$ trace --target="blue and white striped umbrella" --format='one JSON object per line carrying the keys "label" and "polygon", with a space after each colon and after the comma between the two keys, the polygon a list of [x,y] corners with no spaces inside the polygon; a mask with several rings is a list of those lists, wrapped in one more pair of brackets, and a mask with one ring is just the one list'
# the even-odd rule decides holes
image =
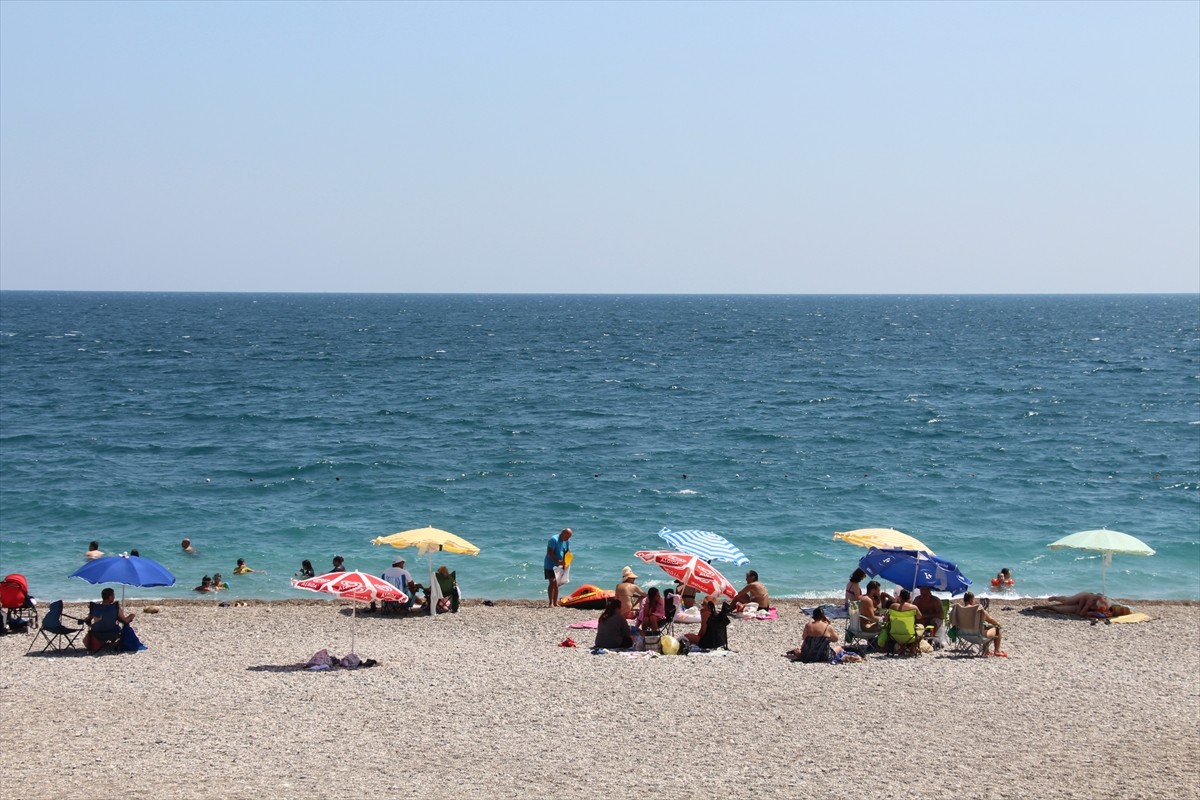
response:
{"label": "blue and white striped umbrella", "polygon": [[709,562],[716,560],[730,562],[736,565],[748,564],[749,560],[744,553],[723,537],[712,532],[696,530],[673,531],[663,528],[658,535],[677,550],[700,558]]}

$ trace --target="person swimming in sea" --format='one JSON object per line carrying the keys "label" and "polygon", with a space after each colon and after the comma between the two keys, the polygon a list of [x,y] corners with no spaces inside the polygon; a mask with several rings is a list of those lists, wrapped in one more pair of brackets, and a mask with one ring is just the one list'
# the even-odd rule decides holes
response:
{"label": "person swimming in sea", "polygon": [[992,588],[998,591],[1010,591],[1014,585],[1014,581],[1011,575],[1010,569],[1006,567],[1001,569],[997,575],[991,581]]}

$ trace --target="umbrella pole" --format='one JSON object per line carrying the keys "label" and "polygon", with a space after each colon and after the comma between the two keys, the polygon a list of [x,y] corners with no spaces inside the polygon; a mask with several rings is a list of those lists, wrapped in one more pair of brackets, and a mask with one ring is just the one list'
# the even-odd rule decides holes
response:
{"label": "umbrella pole", "polygon": [[434,570],[432,564],[432,552],[429,553],[429,590],[426,596],[429,606],[429,616],[436,616],[437,612],[437,596],[440,592],[435,593],[434,588]]}
{"label": "umbrella pole", "polygon": [[350,654],[355,654],[356,634],[356,611],[357,605],[356,601],[352,601],[352,644]]}

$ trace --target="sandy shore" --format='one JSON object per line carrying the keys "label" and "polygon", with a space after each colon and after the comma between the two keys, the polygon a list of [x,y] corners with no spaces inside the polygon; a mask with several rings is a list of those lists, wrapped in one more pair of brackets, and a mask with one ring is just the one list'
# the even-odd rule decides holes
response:
{"label": "sandy shore", "polygon": [[[404,796],[457,798],[598,796],[929,797],[1200,797],[1200,685],[1194,653],[1200,630],[1200,605],[1136,603],[1155,620],[1136,625],[1106,625],[1026,613],[1021,602],[991,607],[1004,624],[1009,659],[963,659],[940,653],[912,658],[869,657],[865,663],[839,666],[791,664],[779,654],[797,644],[804,618],[796,601],[784,602],[777,622],[737,621],[730,629],[731,654],[637,660],[556,646],[568,633],[588,647],[594,633],[565,630],[568,622],[594,618],[595,612],[544,609],[527,605],[465,605],[461,613],[433,618],[358,617],[357,652],[382,663],[370,669],[321,673],[290,670],[322,647],[339,656],[349,652],[351,623],[345,603],[320,601],[219,608],[212,602],[163,604],[159,614],[139,614],[134,627],[150,649],[137,654],[27,658],[28,635],[0,637],[0,796],[7,798],[232,798]],[[852,752],[874,753],[859,767]]]}

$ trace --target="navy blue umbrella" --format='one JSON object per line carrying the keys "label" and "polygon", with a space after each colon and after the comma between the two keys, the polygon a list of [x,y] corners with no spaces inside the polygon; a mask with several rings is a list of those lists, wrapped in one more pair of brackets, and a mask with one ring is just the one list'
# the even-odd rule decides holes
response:
{"label": "navy blue umbrella", "polygon": [[136,556],[119,555],[104,557],[89,561],[72,573],[69,577],[78,577],[93,584],[112,583],[139,587],[166,586],[174,585],[175,579],[165,566],[154,560]]}
{"label": "navy blue umbrella", "polygon": [[934,555],[911,550],[895,548],[882,549],[872,548],[859,560],[859,567],[872,577],[878,576],[911,591],[927,585],[931,590],[947,592],[954,596],[965,592],[971,583],[958,569],[954,563]]}

